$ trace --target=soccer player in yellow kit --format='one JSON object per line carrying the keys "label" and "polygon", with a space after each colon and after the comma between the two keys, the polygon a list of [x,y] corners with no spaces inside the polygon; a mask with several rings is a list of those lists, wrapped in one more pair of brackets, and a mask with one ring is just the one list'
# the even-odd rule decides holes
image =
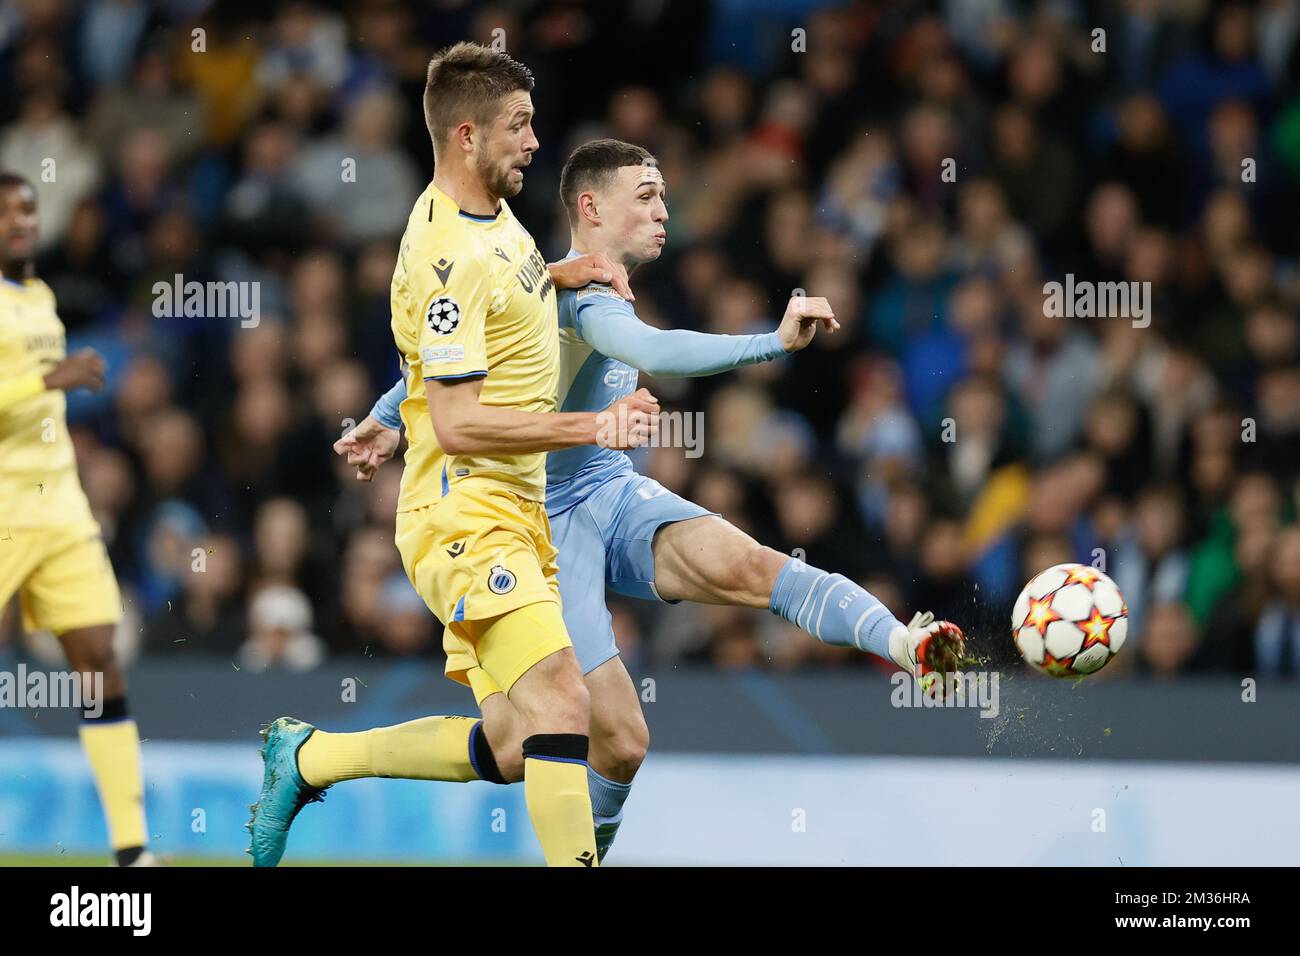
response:
{"label": "soccer player in yellow kit", "polygon": [[[435,154],[435,179],[413,206],[392,283],[392,327],[409,387],[401,410],[409,442],[398,507],[396,542],[410,581],[444,625],[447,676],[470,686],[479,700],[501,689],[523,717],[528,733],[523,743],[525,799],[548,865],[597,866],[587,779],[589,697],[560,610],[555,549],[545,511],[545,451],[602,443],[623,449],[650,440],[658,405],[645,389],[621,399],[603,413],[556,413],[559,350],[555,287],[543,256],[504,200],[517,194],[538,143],[532,131],[531,72],[508,55],[463,42],[437,55],[430,63],[423,104]],[[480,722],[460,716],[437,716],[361,733],[327,733],[292,718],[280,718],[266,729],[264,784],[249,826],[255,866],[277,864],[295,814],[335,782],[365,776],[503,782]],[[627,424],[617,432],[606,427],[611,420]]]}
{"label": "soccer player in yellow kit", "polygon": [[101,704],[84,712],[80,736],[90,763],[108,825],[109,837],[119,865],[150,865],[156,862],[147,850],[139,733],[128,713],[125,678],[110,641],[122,611],[118,587],[102,537],[78,478],[74,450],[66,424],[64,391],[83,387],[97,390],[103,385],[104,360],[90,349],[66,356],[64,331],[51,289],[34,275],[33,258],[38,227],[37,198],[33,187],[19,175],[0,175],[0,609],[19,593],[24,627],[52,631],[60,640],[72,669],[82,674],[83,699],[100,686]]}

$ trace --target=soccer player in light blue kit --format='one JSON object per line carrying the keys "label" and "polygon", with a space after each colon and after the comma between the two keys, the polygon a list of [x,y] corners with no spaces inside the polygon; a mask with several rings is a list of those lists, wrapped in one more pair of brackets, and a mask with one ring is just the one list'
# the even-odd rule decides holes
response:
{"label": "soccer player in light blue kit", "polygon": [[[546,507],[559,557],[559,579],[565,622],[574,644],[590,695],[590,791],[601,857],[612,843],[632,781],[648,747],[648,734],[635,686],[619,658],[604,589],[640,599],[767,608],[826,644],[854,647],[895,662],[937,695],[943,692],[942,673],[955,670],[965,653],[962,630],[925,612],[904,626],[872,595],[841,574],[823,571],[761,545],[727,521],[635,472],[626,452],[588,445],[548,454]],[[656,329],[640,322],[631,303],[608,285],[593,284],[559,293],[561,368],[559,404],[562,411],[600,411],[637,389],[638,370],[657,376],[703,376],[775,359],[808,346],[820,324],[832,333],[838,326],[826,299],[794,297],[776,331],[759,335],[719,335]],[[561,194],[574,232],[570,257],[602,253],[629,272],[661,255],[668,217],[664,180],[652,156],[639,146],[608,139],[589,142],[573,152],[562,173]],[[373,408],[369,417],[334,446],[366,481],[394,452],[400,439],[398,405],[407,396],[401,380]],[[508,781],[522,779],[522,722],[504,694],[494,693],[482,699],[483,727],[502,776]]]}

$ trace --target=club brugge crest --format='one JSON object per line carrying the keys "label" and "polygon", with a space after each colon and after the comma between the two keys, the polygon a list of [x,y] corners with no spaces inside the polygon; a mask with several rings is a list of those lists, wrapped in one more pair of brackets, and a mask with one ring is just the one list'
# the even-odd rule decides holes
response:
{"label": "club brugge crest", "polygon": [[514,574],[503,566],[498,564],[493,566],[490,570],[488,582],[489,589],[495,594],[505,594],[513,590],[516,584],[516,578]]}
{"label": "club brugge crest", "polygon": [[460,309],[455,299],[449,296],[439,296],[431,302],[426,312],[426,321],[431,331],[437,334],[444,335],[452,333],[459,325]]}

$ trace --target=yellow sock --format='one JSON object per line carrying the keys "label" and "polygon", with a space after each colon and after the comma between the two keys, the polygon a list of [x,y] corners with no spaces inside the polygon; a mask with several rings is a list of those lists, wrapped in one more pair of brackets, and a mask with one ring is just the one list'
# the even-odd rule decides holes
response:
{"label": "yellow sock", "polygon": [[477,719],[463,716],[431,716],[388,727],[353,733],[332,733],[316,730],[298,752],[299,771],[307,783],[316,787],[325,787],[341,781],[366,777],[398,778],[463,782],[481,779],[471,758],[472,735]]}
{"label": "yellow sock", "polygon": [[136,721],[128,719],[108,722],[84,721],[80,729],[80,738],[90,764],[106,819],[111,845],[114,850],[146,846],[147,840],[139,736]]}
{"label": "yellow sock", "polygon": [[[526,802],[533,827],[541,845],[548,866],[598,866],[586,764],[587,736],[558,734],[530,736],[524,743],[524,774]],[[581,741],[581,756],[568,752],[572,743]]]}

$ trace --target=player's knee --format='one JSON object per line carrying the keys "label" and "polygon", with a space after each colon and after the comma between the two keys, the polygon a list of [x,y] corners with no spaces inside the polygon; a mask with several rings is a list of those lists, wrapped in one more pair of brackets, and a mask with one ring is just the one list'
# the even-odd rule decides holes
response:
{"label": "player's knee", "polygon": [[588,691],[579,677],[577,680],[554,680],[548,686],[545,700],[527,707],[525,723],[526,734],[570,734],[587,735],[589,731],[589,719],[590,699]]}
{"label": "player's knee", "polygon": [[523,755],[522,750],[525,733],[521,722],[515,722],[497,732],[493,733],[496,728],[485,722],[494,761],[501,777],[508,783],[523,781],[524,775]]}
{"label": "player's knee", "polygon": [[65,650],[71,669],[82,672],[92,672],[116,679],[121,679],[121,668],[112,645],[112,629],[105,629],[101,631],[78,635],[75,639],[65,642]]}
{"label": "player's knee", "polygon": [[549,718],[556,726],[544,732],[589,734],[590,695],[575,657],[570,656],[561,661],[557,654],[556,665],[550,675],[552,694],[548,702]]}
{"label": "player's knee", "polygon": [[575,655],[571,649],[566,648],[564,652],[551,654],[528,671],[514,686],[509,693],[509,699],[522,717],[526,734],[588,734],[590,697]]}
{"label": "player's knee", "polygon": [[501,777],[508,783],[521,782],[524,778],[524,760],[522,750],[522,740],[517,740],[511,749],[493,747],[493,754]]}
{"label": "player's knee", "polygon": [[484,717],[482,724],[482,740],[486,741],[491,753],[491,763],[495,765],[496,773],[488,777],[495,781],[498,774],[507,784],[523,780],[523,765],[522,746],[525,735],[524,722],[506,702],[501,694],[487,696],[480,704]]}
{"label": "player's knee", "polygon": [[630,782],[644,761],[649,745],[649,733],[643,721],[636,725],[631,725],[620,729],[608,743],[608,759],[611,766],[612,778],[624,782]]}
{"label": "player's knee", "polygon": [[590,695],[580,677],[575,681],[566,681],[561,688],[555,704],[554,717],[557,723],[557,732],[587,735],[589,731]]}

